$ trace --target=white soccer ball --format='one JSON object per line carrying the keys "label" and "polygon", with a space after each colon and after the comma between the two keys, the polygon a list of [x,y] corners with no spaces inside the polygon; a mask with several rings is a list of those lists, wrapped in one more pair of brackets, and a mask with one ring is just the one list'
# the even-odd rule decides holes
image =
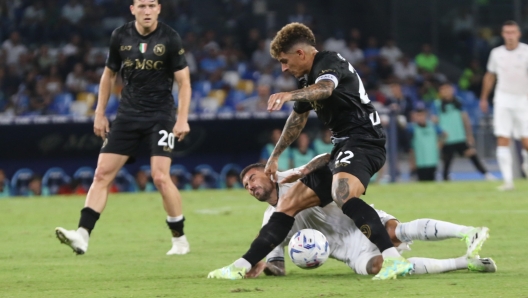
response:
{"label": "white soccer ball", "polygon": [[302,229],[296,233],[291,239],[288,246],[288,251],[292,262],[302,269],[313,269],[321,266],[328,258],[330,253],[327,238],[320,232],[313,229]]}

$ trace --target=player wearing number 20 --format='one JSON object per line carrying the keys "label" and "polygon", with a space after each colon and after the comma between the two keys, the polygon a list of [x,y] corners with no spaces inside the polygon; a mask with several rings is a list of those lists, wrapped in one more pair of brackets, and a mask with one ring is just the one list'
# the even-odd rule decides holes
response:
{"label": "player wearing number 20", "polygon": [[[295,101],[294,108],[286,123],[281,136],[268,161],[265,170],[266,175],[274,177],[278,167],[278,159],[282,152],[299,136],[307,121],[310,110],[314,109],[318,117],[332,131],[334,145],[328,165],[333,174],[332,185],[322,193],[331,191],[333,200],[365,235],[382,253],[384,260],[381,271],[373,278],[379,280],[392,279],[399,275],[404,275],[412,269],[412,264],[403,258],[394,247],[387,232],[374,209],[359,198],[366,191],[370,178],[385,164],[385,135],[378,116],[366,93],[360,77],[353,67],[340,55],[334,52],[318,52],[315,47],[315,37],[309,28],[299,23],[291,23],[281,29],[271,43],[271,55],[280,62],[283,72],[287,72],[299,79],[299,90],[274,94],[268,100],[268,111],[280,110],[283,104],[288,101]],[[299,189],[293,189],[278,201],[276,210],[262,229],[246,254],[230,266],[211,272],[209,278],[238,278],[232,272],[238,272],[240,277],[284,240],[293,225],[295,215],[308,207],[323,206],[329,202],[320,200],[316,193],[322,187],[321,183],[307,181],[305,185],[299,183]]]}
{"label": "player wearing number 20", "polygon": [[[130,10],[136,19],[116,29],[110,38],[110,47],[105,69],[100,82],[99,96],[94,121],[94,133],[104,139],[93,182],[86,198],[85,206],[81,211],[78,230],[56,229],[56,234],[60,241],[68,245],[78,254],[83,254],[87,251],[90,234],[106,204],[108,196],[108,187],[122,166],[129,160],[133,160],[140,142],[145,139],[149,142],[151,154],[151,172],[154,183],[162,195],[164,208],[167,214],[167,223],[172,232],[172,248],[167,254],[186,254],[189,250],[189,244],[183,231],[183,219],[180,194],[170,178],[171,152],[174,146],[175,137],[180,142],[190,131],[187,118],[191,94],[190,77],[180,37],[177,32],[157,20],[161,7],[157,0],[131,0]],[[117,115],[110,128],[105,112],[112,85],[120,70],[124,85]],[[178,99],[179,103],[177,122],[175,118],[174,99],[172,95],[172,87],[174,79],[178,85],[179,89]]]}

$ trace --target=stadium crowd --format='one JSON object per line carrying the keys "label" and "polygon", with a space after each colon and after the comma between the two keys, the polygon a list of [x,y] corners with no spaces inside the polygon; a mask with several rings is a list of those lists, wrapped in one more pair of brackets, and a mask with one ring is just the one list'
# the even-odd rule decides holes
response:
{"label": "stadium crowd", "polygon": [[[80,1],[76,0],[14,1],[0,0],[0,117],[43,115],[92,115],[95,107],[99,80],[105,65],[108,37],[112,30],[131,19],[130,12],[126,8],[129,1],[119,0]],[[256,27],[241,31],[228,29],[237,27],[236,12],[259,1],[233,1],[225,1],[226,30],[209,29],[193,15],[189,1],[164,1],[161,19],[180,33],[186,50],[185,55],[191,72],[193,93],[190,113],[214,113],[259,112],[266,111],[269,94],[297,89],[297,79],[280,71],[280,65],[269,55],[269,44],[276,31],[264,32]],[[392,111],[398,115],[399,148],[408,153],[413,143],[407,128],[413,121],[416,110],[434,110],[435,102],[440,102],[438,88],[449,80],[438,70],[440,62],[431,45],[425,42],[415,55],[403,52],[392,38],[381,41],[375,36],[364,36],[358,28],[352,28],[346,32],[338,31],[332,36],[318,36],[318,49],[338,52],[353,65],[363,80],[366,91],[380,113]],[[458,79],[453,81],[457,101],[468,114],[473,128],[477,127],[480,116],[478,102],[483,72],[482,61],[474,59]],[[317,154],[328,151],[331,146],[328,133],[322,132],[319,138],[311,142],[308,135],[302,134],[295,147],[284,157],[283,168],[303,164]],[[235,169],[225,171],[222,183],[206,185],[207,175],[196,169],[190,175],[174,176],[174,182],[184,189],[198,189],[208,187],[236,187],[240,183],[229,177],[237,177]],[[302,3],[298,3],[295,12],[282,22],[297,21],[316,27],[314,18]],[[147,176],[137,172],[132,187],[115,186],[114,191],[149,190],[153,187]],[[107,114],[116,114],[122,82],[118,80],[107,108]],[[81,193],[87,191],[75,177],[62,192]],[[32,193],[37,194],[42,176],[32,174]],[[270,145],[263,149],[260,159],[265,160],[273,147]],[[0,192],[7,188],[0,178]],[[488,51],[496,44],[487,43]],[[285,105],[284,110],[289,111],[292,105]],[[173,93],[176,99],[177,89],[175,84]]]}

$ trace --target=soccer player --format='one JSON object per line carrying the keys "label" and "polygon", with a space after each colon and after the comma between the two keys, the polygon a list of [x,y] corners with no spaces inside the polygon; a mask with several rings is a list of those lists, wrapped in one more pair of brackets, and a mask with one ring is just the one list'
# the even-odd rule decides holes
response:
{"label": "soccer player", "polygon": [[493,117],[494,133],[497,138],[497,147],[496,154],[500,169],[505,183],[498,188],[502,191],[514,190],[512,167],[512,154],[509,148],[510,139],[513,135],[521,138],[524,149],[522,153],[523,159],[523,170],[528,176],[528,67],[528,45],[520,42],[521,32],[517,23],[513,21],[506,21],[502,27],[502,34],[505,44],[493,49],[490,54],[487,66],[487,71],[484,77],[480,103],[481,111],[488,113],[488,97],[496,81],[497,81],[494,98],[494,113]]}
{"label": "soccer player", "polygon": [[[398,275],[404,275],[412,269],[412,264],[403,258],[393,245],[375,210],[359,198],[365,192],[370,179],[385,164],[385,136],[379,116],[370,101],[357,71],[339,53],[324,51],[319,53],[315,47],[315,37],[309,28],[299,23],[291,23],[281,29],[271,43],[270,54],[281,63],[283,72],[288,72],[298,78],[301,89],[293,91],[274,94],[268,99],[268,111],[280,110],[284,102],[295,101],[294,108],[287,121],[280,138],[268,160],[265,171],[267,175],[274,176],[278,168],[278,159],[286,148],[299,136],[307,121],[310,110],[315,110],[320,120],[332,130],[334,147],[328,164],[333,174],[331,193],[334,201],[353,222],[379,248],[384,258],[382,270],[373,278],[377,280],[390,279]],[[291,189],[277,205],[277,210],[270,218],[269,222],[264,226],[246,254],[229,266],[213,271],[208,275],[218,278],[240,278],[286,238],[294,223],[294,216],[299,212],[310,207],[328,204],[327,198],[319,198],[312,189],[301,183]]]}
{"label": "soccer player", "polygon": [[[308,228],[315,229],[323,233],[329,242],[330,252],[330,257],[345,263],[358,274],[377,274],[380,270],[383,259],[377,247],[370,242],[361,231],[356,228],[348,217],[343,214],[336,204],[332,202],[323,208],[319,207],[314,207],[303,210],[295,216],[295,222],[286,239],[265,258],[266,262],[260,261],[247,273],[245,277],[256,277],[263,272],[273,275],[285,275],[283,247],[288,245],[290,238],[299,230]],[[496,272],[496,265],[492,259],[477,257],[478,253],[488,236],[488,229],[469,227],[432,219],[419,219],[405,223],[400,223],[395,217],[379,210],[375,210],[386,228],[395,247],[402,250],[409,250],[408,246],[414,240],[434,241],[452,238],[465,239],[467,250],[465,255],[458,258],[440,260],[427,258],[410,258],[409,260],[413,265],[413,274],[438,273],[461,269],[467,269],[478,272]],[[303,168],[294,169],[283,172],[277,172],[278,184],[272,181],[264,172],[264,164],[257,163],[248,166],[241,172],[241,178],[245,187],[249,194],[258,200],[270,204],[264,214],[263,226],[275,211],[275,207],[285,194],[297,181]],[[318,174],[321,179],[331,181],[333,175],[326,166]]]}
{"label": "soccer player", "polygon": [[[106,66],[100,82],[99,94],[94,123],[94,133],[104,139],[93,182],[87,195],[85,206],[82,210],[77,230],[67,230],[63,228],[56,228],[56,234],[61,242],[68,245],[78,254],[86,254],[90,234],[105,207],[108,197],[108,188],[119,170],[129,159],[133,159],[140,142],[145,139],[149,142],[151,153],[151,173],[155,185],[162,195],[164,208],[167,214],[167,223],[172,233],[172,247],[166,254],[185,254],[189,252],[189,244],[183,231],[184,219],[182,212],[180,194],[170,177],[171,153],[176,138],[180,142],[190,131],[187,119],[191,94],[190,77],[179,33],[157,20],[161,7],[157,0],[133,0],[130,9],[136,20],[117,28],[112,34]],[[110,129],[105,111],[112,85],[119,71],[125,84],[117,116]],[[171,92],[174,79],[178,86],[178,115],[175,121],[174,99]]]}
{"label": "soccer player", "polygon": [[462,105],[455,96],[453,86],[448,83],[443,83],[439,89],[439,94],[440,100],[434,101],[434,112],[438,118],[438,123],[440,127],[447,135],[443,143],[442,152],[442,157],[444,165],[443,172],[443,180],[449,180],[449,170],[455,153],[468,158],[479,172],[488,180],[497,180],[492,174],[488,172],[481,160],[480,160],[474,147],[474,139],[468,114],[462,109]]}

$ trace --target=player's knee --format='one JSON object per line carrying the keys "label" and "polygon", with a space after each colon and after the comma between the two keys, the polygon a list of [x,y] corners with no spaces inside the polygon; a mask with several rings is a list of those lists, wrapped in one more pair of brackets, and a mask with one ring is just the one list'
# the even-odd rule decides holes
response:
{"label": "player's knee", "polygon": [[169,175],[166,174],[161,171],[153,171],[152,174],[153,181],[157,188],[159,189],[163,187],[167,182],[168,178],[169,180]]}
{"label": "player's knee", "polygon": [[113,178],[112,176],[113,170],[103,165],[99,165],[96,170],[94,174],[94,183],[101,183],[110,184],[110,183]]}

